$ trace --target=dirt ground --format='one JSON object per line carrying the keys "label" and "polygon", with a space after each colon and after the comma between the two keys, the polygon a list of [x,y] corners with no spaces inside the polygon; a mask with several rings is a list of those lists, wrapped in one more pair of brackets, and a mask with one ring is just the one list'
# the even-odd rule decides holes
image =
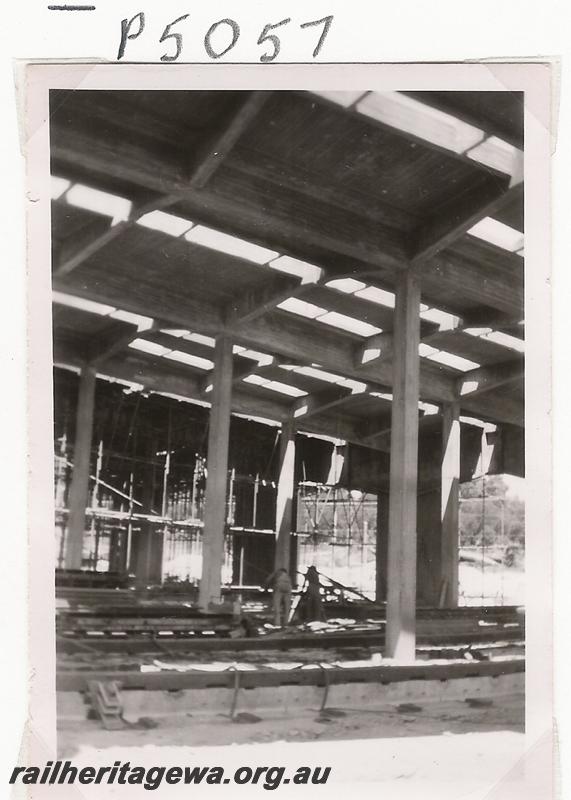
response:
{"label": "dirt ground", "polygon": [[238,715],[233,723],[227,715],[208,716],[187,714],[182,716],[143,718],[141,723],[120,731],[105,731],[98,721],[61,722],[58,737],[60,756],[74,758],[79,750],[86,746],[101,748],[121,746],[140,747],[149,744],[156,746],[201,746],[281,742],[303,742],[332,740],[454,735],[490,731],[505,731],[524,733],[524,708],[523,697],[519,695],[506,695],[495,700],[492,705],[473,708],[463,701],[415,704],[408,711],[406,706],[390,705],[368,709],[358,708],[328,709],[321,713],[317,710],[305,710],[294,716],[272,716],[272,712],[262,712],[258,715]]}
{"label": "dirt ground", "polygon": [[[328,788],[328,797],[342,797],[342,785],[358,783],[363,792],[380,783],[384,797],[412,798],[433,796],[427,787],[438,785],[438,800],[488,796],[489,787],[507,784],[514,789],[513,797],[520,797],[521,761],[524,750],[524,700],[521,694],[498,697],[490,706],[472,707],[460,700],[444,704],[425,702],[417,709],[399,709],[397,705],[374,708],[310,710],[285,718],[264,714],[262,719],[231,722],[228,717],[202,718],[191,715],[159,718],[145,723],[156,727],[129,728],[121,731],[105,731],[97,721],[68,722],[60,724],[58,738],[59,757],[72,759],[74,764],[107,765],[118,759],[136,764],[187,765],[224,765],[226,770],[245,765],[282,765],[293,770],[301,765],[332,766],[332,773]],[[263,787],[232,787],[227,797],[246,788],[252,793]],[[182,787],[168,786],[169,794],[177,796]],[[192,795],[201,795],[206,787],[192,787]],[[106,795],[112,796],[120,787],[106,787]],[[280,797],[289,796],[288,786],[281,786]]]}

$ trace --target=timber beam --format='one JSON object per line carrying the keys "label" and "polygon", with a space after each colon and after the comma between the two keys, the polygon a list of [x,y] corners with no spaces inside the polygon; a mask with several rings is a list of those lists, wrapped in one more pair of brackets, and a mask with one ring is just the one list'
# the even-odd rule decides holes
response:
{"label": "timber beam", "polygon": [[346,404],[354,397],[366,393],[369,387],[363,384],[363,388],[350,390],[339,386],[332,387],[300,398],[294,403],[291,413],[291,417],[296,420],[304,420],[316,414],[322,413]]}
{"label": "timber beam", "polygon": [[[234,342],[304,364],[313,363],[342,376],[366,382],[384,391],[387,386],[392,386],[392,365],[388,362],[372,363],[361,368],[355,366],[354,345],[348,338],[326,330],[319,331],[306,320],[296,319],[293,314],[286,322],[283,316],[287,312],[279,312],[260,317],[232,332]],[[164,296],[159,314],[165,324],[177,328],[189,328],[206,335],[215,336],[226,330],[220,309],[204,301],[187,298],[182,301],[176,297],[170,299]],[[68,287],[65,281],[57,280],[53,284],[56,290],[115,306],[134,313],[153,317],[152,303],[129,294],[119,296],[111,289],[102,283]],[[420,397],[433,402],[453,402],[457,397],[456,379],[445,374],[434,365],[422,364],[420,371]],[[521,425],[521,413],[509,419],[509,408],[497,421]],[[481,413],[486,413],[489,403],[481,404]],[[172,349],[177,349],[181,340],[176,340]],[[475,397],[471,404],[478,406],[478,401]]]}
{"label": "timber beam", "polygon": [[203,146],[190,172],[186,189],[181,187],[133,209],[128,219],[110,226],[102,232],[98,229],[96,234],[90,228],[78,243],[74,235],[72,243],[64,242],[59,255],[59,261],[54,270],[54,275],[61,277],[70,273],[90,257],[137,223],[146,214],[169,207],[183,199],[187,190],[201,190],[219,167],[236,142],[267,101],[269,92],[251,92],[247,98],[224,129]]}
{"label": "timber beam", "polygon": [[115,224],[111,223],[102,233],[100,223],[90,226],[78,237],[74,235],[71,241],[64,241],[59,247],[58,261],[53,270],[54,277],[62,277],[70,273],[92,256],[137,223],[146,214],[168,207],[180,199],[180,195],[173,194],[161,197],[134,208],[128,218]]}
{"label": "timber beam", "polygon": [[[206,188],[197,189],[189,185],[189,181],[183,170],[172,164],[161,164],[159,169],[151,162],[145,149],[124,141],[107,142],[94,140],[83,132],[68,130],[52,122],[52,155],[54,162],[81,174],[86,171],[98,174],[109,173],[109,165],[113,164],[115,177],[135,186],[168,195],[175,194],[184,199],[184,209],[193,221],[222,227],[226,232],[243,236],[253,243],[279,250],[281,254],[307,260],[307,248],[318,248],[368,264],[382,271],[406,270],[408,263],[403,245],[398,255],[381,251],[375,241],[348,241],[329,233],[324,233],[316,228],[302,227],[284,214],[272,213],[261,207],[245,203],[238,203],[230,197]],[[330,269],[331,273],[345,273],[345,269]]]}
{"label": "timber beam", "polygon": [[233,328],[239,325],[243,325],[276,308],[279,304],[288,299],[296,296],[304,291],[306,284],[293,277],[278,274],[260,287],[241,295],[225,307],[223,314],[226,323],[229,328]]}
{"label": "timber beam", "polygon": [[[99,375],[120,381],[139,384],[146,391],[176,396],[204,404],[211,404],[208,395],[204,395],[204,378],[179,370],[169,369],[161,360],[143,353],[133,351],[126,356],[109,358],[98,370]],[[261,392],[248,392],[244,383],[232,391],[232,412],[246,417],[253,416],[279,422],[288,422],[291,418],[292,404],[277,398],[264,396]],[[300,433],[312,433],[336,438],[377,449],[374,444],[367,444],[363,439],[354,420],[340,413],[329,415],[321,411],[296,424]],[[79,369],[85,364],[84,356],[76,347],[56,339],[54,346],[54,362],[57,367]]]}
{"label": "timber beam", "polygon": [[415,244],[411,257],[412,263],[416,265],[421,263],[447,248],[459,239],[472,227],[486,217],[491,216],[516,198],[523,198],[523,185],[520,183],[510,186],[507,176],[505,182],[500,181],[495,185],[486,183],[480,190],[464,194],[461,198],[455,197],[439,208],[438,213],[420,227],[414,235]]}
{"label": "timber beam", "polygon": [[458,394],[460,398],[473,397],[477,395],[523,379],[524,375],[524,360],[521,358],[478,368],[464,374],[457,379]]}

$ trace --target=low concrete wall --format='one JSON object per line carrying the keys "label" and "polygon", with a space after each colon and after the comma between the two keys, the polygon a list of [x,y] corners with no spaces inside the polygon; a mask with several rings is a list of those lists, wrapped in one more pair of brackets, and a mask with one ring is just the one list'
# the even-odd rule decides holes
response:
{"label": "low concrete wall", "polygon": [[[331,708],[356,707],[368,708],[404,702],[443,702],[471,697],[478,697],[494,699],[504,695],[524,692],[525,682],[524,672],[505,675],[463,678],[447,680],[411,680],[387,684],[359,682],[332,685],[328,690],[326,705]],[[122,692],[124,716],[127,721],[134,721],[143,716],[155,717],[176,716],[208,716],[231,713],[234,691],[226,688],[211,688],[170,691],[140,690],[126,690]],[[235,711],[248,711],[252,713],[272,711],[287,715],[303,709],[320,709],[327,689],[316,686],[283,686],[239,689]],[[57,692],[57,715],[60,720],[86,720],[89,707],[80,692]]]}

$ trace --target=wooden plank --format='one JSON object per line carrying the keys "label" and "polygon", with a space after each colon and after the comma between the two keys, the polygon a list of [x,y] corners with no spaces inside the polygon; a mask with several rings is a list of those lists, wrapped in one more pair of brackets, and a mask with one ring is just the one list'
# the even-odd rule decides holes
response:
{"label": "wooden plank", "polygon": [[394,337],[394,369],[390,473],[387,624],[386,633],[386,654],[402,663],[411,662],[415,659],[416,625],[416,573],[417,545],[416,522],[418,447],[419,357],[418,351],[420,334],[419,316],[420,308],[420,285],[418,277],[411,271],[399,279],[396,294]]}
{"label": "wooden plank", "polygon": [[294,421],[289,419],[282,423],[279,445],[279,461],[276,506],[276,538],[275,559],[274,563],[275,569],[284,568],[290,572],[291,535],[296,528],[294,515],[295,505],[295,439],[296,431]]}
{"label": "wooden plank", "polygon": [[86,365],[81,369],[78,402],[77,406],[73,469],[69,497],[69,515],[65,548],[65,569],[81,569],[82,564],[83,542],[85,528],[86,508],[88,504],[91,449],[95,397],[96,377],[95,368]]}
{"label": "wooden plank", "polygon": [[225,337],[219,337],[216,342],[214,357],[213,389],[211,395],[211,406],[208,439],[207,468],[203,538],[203,559],[199,593],[199,607],[207,611],[212,603],[216,604],[221,602],[221,572],[224,555],[224,540],[227,511],[226,506],[228,474],[228,461],[232,390],[232,374],[233,364],[232,341]]}
{"label": "wooden plank", "polygon": [[459,525],[460,446],[460,409],[458,402],[443,407],[441,503],[441,576],[443,583],[443,592],[444,606],[448,608],[456,607],[458,603]]}

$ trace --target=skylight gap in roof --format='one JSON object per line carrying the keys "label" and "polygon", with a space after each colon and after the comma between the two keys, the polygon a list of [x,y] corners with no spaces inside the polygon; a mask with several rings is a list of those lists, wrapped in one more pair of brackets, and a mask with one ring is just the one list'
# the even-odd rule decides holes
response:
{"label": "skylight gap in roof", "polygon": [[478,363],[470,360],[447,351],[437,349],[422,343],[419,346],[419,355],[423,357],[441,364],[458,370],[462,372],[467,372],[476,369],[482,365]]}
{"label": "skylight gap in roof", "polygon": [[302,284],[318,282],[322,276],[322,272],[321,268],[309,263],[288,256],[282,255],[269,263],[270,268],[298,277],[302,279]]}
{"label": "skylight gap in roof", "polygon": [[174,350],[164,354],[164,357],[178,362],[204,370],[211,370],[215,367],[213,361],[181,351]]}
{"label": "skylight gap in roof", "polygon": [[60,177],[52,175],[51,178],[51,199],[54,200],[60,199],[67,190],[68,190],[71,185],[70,181]]}
{"label": "skylight gap in roof", "polygon": [[329,311],[323,315],[316,317],[317,321],[340,329],[346,331],[365,337],[371,336],[375,334],[382,333],[382,329],[371,324],[337,312]]}
{"label": "skylight gap in roof", "polygon": [[150,229],[165,233],[174,237],[179,237],[186,233],[194,224],[190,221],[185,219],[159,210],[155,210],[144,215],[137,220],[137,224]]}
{"label": "skylight gap in roof", "polygon": [[519,338],[499,331],[495,331],[489,328],[467,328],[464,332],[469,335],[485,340],[487,340],[520,353],[525,352],[525,342]]}
{"label": "skylight gap in roof", "polygon": [[330,280],[326,284],[327,287],[378,304],[391,308],[395,307],[396,298],[394,293],[379,288],[374,286],[370,286],[359,280],[349,277]]}
{"label": "skylight gap in roof", "polygon": [[311,319],[314,319],[327,313],[327,310],[314,304],[302,300],[298,298],[289,298],[276,306],[279,308],[288,312]]}
{"label": "skylight gap in roof", "polygon": [[322,97],[346,108],[355,103],[362,96],[367,93],[364,90],[354,91],[315,91],[314,94]]}
{"label": "skylight gap in roof", "polygon": [[129,343],[129,347],[152,355],[161,356],[171,352],[168,348],[154,342],[144,339],[138,338]]}
{"label": "skylight gap in roof", "polygon": [[330,288],[348,294],[353,294],[358,291],[365,288],[366,284],[361,281],[351,278],[332,279],[326,283],[327,288]]}
{"label": "skylight gap in roof", "polygon": [[524,242],[524,234],[497,220],[487,216],[467,231],[472,236],[483,240],[487,242],[510,252],[517,252],[522,250]]}
{"label": "skylight gap in roof", "polygon": [[366,286],[365,288],[357,290],[354,296],[394,309],[396,300],[394,293],[379,288],[374,286]]}
{"label": "skylight gap in roof", "polygon": [[278,256],[277,252],[242,239],[202,225],[196,225],[185,234],[185,238],[190,242],[240,258],[262,265],[266,264]]}
{"label": "skylight gap in roof", "polygon": [[73,295],[69,295],[58,291],[52,291],[52,300],[57,304],[63,305],[83,311],[96,314],[102,316],[107,316],[116,311],[115,307],[109,305],[103,304]]}
{"label": "skylight gap in roof", "polygon": [[112,225],[128,220],[131,212],[132,206],[131,201],[119,196],[92,188],[79,183],[73,185],[66,194],[66,201],[71,205],[112,218]]}
{"label": "skylight gap in roof", "polygon": [[466,153],[469,158],[495,170],[515,177],[523,173],[523,155],[522,151],[496,136],[489,136]]}
{"label": "skylight gap in roof", "polygon": [[139,331],[147,330],[152,327],[154,321],[152,318],[142,315],[136,314],[122,310],[116,310],[110,313],[110,317],[133,325],[136,325]]}
{"label": "skylight gap in roof", "polygon": [[462,154],[484,139],[484,131],[453,116],[409,97],[399,92],[370,92],[356,104],[356,108],[360,113],[378,120],[389,126],[405,132],[455,153]]}
{"label": "skylight gap in roof", "polygon": [[459,318],[449,313],[436,308],[428,308],[424,305],[424,310],[420,310],[420,317],[425,320],[438,324],[441,330],[450,330],[456,328],[459,323]]}
{"label": "skylight gap in roof", "polygon": [[294,386],[265,378],[254,373],[243,378],[243,382],[249,383],[273,391],[293,397],[300,397],[305,396],[309,393]]}

